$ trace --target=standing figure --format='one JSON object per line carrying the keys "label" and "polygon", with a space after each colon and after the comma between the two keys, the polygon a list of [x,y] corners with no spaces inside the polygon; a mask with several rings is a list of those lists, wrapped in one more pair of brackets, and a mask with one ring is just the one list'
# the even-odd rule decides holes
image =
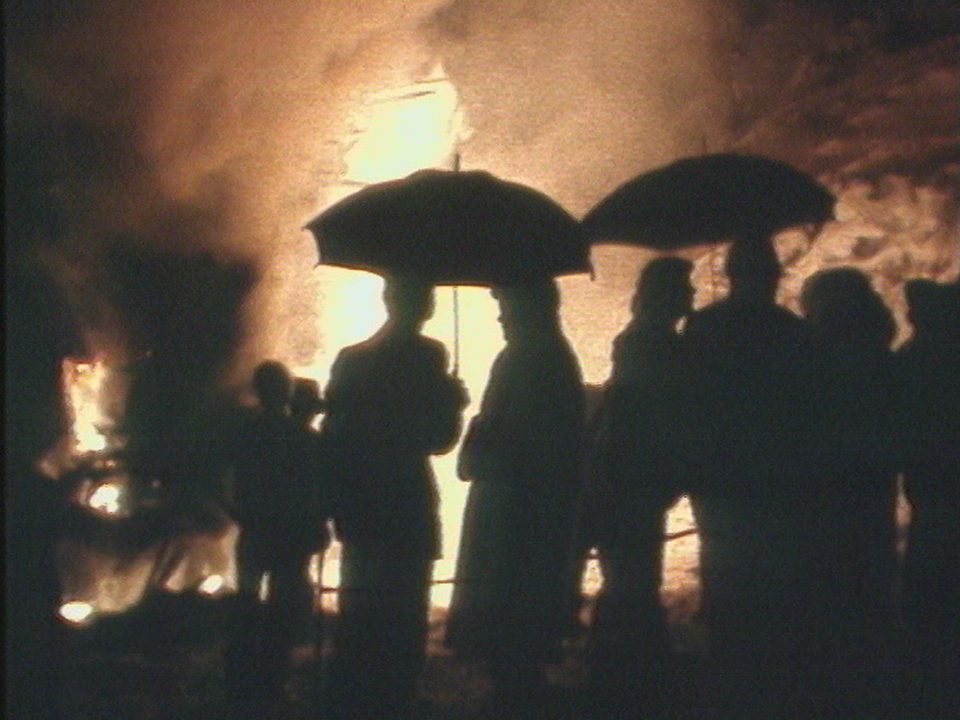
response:
{"label": "standing figure", "polygon": [[319,385],[315,380],[299,377],[294,380],[290,404],[290,414],[296,428],[295,461],[303,485],[301,499],[305,500],[295,521],[299,527],[298,540],[289,550],[294,557],[291,562],[301,568],[297,583],[293,588],[293,619],[302,618],[299,627],[307,632],[307,640],[318,641],[322,639],[321,628],[315,627],[313,622],[314,606],[313,590],[309,581],[309,567],[312,556],[318,555],[321,563],[330,540],[327,524],[332,515],[332,492],[330,488],[324,439],[312,424],[325,406],[320,396]]}
{"label": "standing figure", "polygon": [[818,405],[811,336],[803,320],[774,301],[781,271],[771,240],[760,236],[733,243],[725,266],[731,287],[729,296],[691,314],[685,332],[691,358],[691,421],[698,432],[688,438],[688,464],[692,479],[692,503],[700,532],[701,552],[702,613],[706,621],[712,672],[710,681],[717,706],[738,716],[748,708],[760,717],[788,715],[783,702],[805,700],[797,685],[808,668],[814,618],[817,525],[822,491],[817,464],[819,441]]}
{"label": "standing figure", "polygon": [[238,444],[238,457],[235,469],[235,504],[241,532],[238,541],[238,572],[240,593],[259,595],[264,582],[274,591],[278,578],[287,568],[291,548],[297,539],[291,533],[301,528],[292,526],[291,521],[303,506],[299,498],[293,496],[300,469],[297,465],[296,444],[297,426],[290,414],[290,403],[293,387],[293,379],[288,369],[278,361],[265,361],[256,368],[253,378],[253,386],[259,402],[256,412],[242,429]]}
{"label": "standing figure", "polygon": [[903,570],[904,608],[913,661],[932,682],[923,698],[943,703],[941,710],[954,710],[959,702],[956,679],[960,654],[960,453],[960,377],[956,364],[960,353],[960,287],[956,281],[941,285],[925,279],[907,282],[908,318],[913,327],[913,335],[896,353],[899,387],[898,435],[901,439],[904,489],[912,511]]}
{"label": "standing figure", "polygon": [[882,673],[895,620],[897,478],[892,433],[894,388],[891,344],[897,331],[893,316],[864,273],[854,268],[843,267],[818,271],[804,281],[800,298],[801,309],[813,332],[817,353],[823,432],[828,441],[823,447],[825,490],[820,524],[824,582],[830,598],[823,617],[825,665],[834,669],[828,673],[834,702],[862,705],[869,699],[863,681]]}
{"label": "standing figure", "polygon": [[281,362],[265,361],[255,369],[252,383],[260,405],[240,432],[236,451],[234,500],[240,532],[237,545],[238,613],[228,657],[229,690],[234,713],[241,717],[254,717],[275,712],[286,704],[284,686],[288,670],[288,654],[294,639],[303,604],[304,571],[300,548],[304,542],[303,509],[311,493],[298,457],[298,428],[290,415],[290,402],[294,378]]}
{"label": "standing figure", "polygon": [[438,492],[429,456],[448,452],[457,440],[466,394],[461,382],[447,374],[447,353],[439,342],[421,335],[421,328],[434,311],[433,287],[408,276],[387,278],[383,296],[388,318],[383,326],[368,340],[342,350],[334,362],[326,392],[327,411],[322,431],[328,442],[336,491],[335,526],[342,548],[338,622],[329,692],[335,718],[400,718],[411,711],[425,654],[430,582],[434,562],[440,551]]}
{"label": "standing figure", "polygon": [[678,328],[679,321],[691,312],[694,289],[690,283],[691,261],[666,256],[648,263],[639,279],[631,307],[633,319],[614,341],[612,372],[605,395],[605,448],[595,515],[603,523],[599,533],[605,563],[603,588],[595,619],[594,685],[600,692],[599,700],[619,716],[623,709],[641,705],[648,709],[662,700],[657,690],[666,688],[664,673],[669,651],[666,620],[659,593],[663,569],[662,554],[667,510],[684,490],[680,469],[685,390],[688,382],[686,349]]}
{"label": "standing figure", "polygon": [[552,280],[537,283],[495,289],[506,345],[494,362],[478,416],[473,419],[459,457],[458,475],[471,482],[464,519],[454,593],[449,614],[446,641],[462,656],[490,660],[496,699],[507,703],[530,702],[544,683],[543,664],[555,658],[569,617],[568,579],[574,556],[574,527],[581,480],[585,417],[585,400],[579,365],[559,326],[559,293]]}

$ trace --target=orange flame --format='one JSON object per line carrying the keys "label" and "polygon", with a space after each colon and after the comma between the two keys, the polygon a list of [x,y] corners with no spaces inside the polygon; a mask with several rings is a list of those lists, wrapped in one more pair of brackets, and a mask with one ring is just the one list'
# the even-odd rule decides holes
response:
{"label": "orange flame", "polygon": [[101,358],[90,361],[66,358],[62,362],[64,390],[71,419],[74,451],[78,453],[101,452],[109,446],[105,429],[111,424],[102,409],[102,399],[105,382],[109,373],[106,363]]}

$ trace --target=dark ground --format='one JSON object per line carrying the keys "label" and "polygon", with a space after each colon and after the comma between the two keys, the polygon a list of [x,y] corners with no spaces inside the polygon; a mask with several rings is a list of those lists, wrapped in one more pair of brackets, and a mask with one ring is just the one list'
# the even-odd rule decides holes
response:
{"label": "dark ground", "polygon": [[[135,609],[121,615],[103,617],[88,627],[71,629],[67,641],[64,691],[61,699],[67,720],[231,720],[225,707],[224,652],[231,597],[212,599],[193,594],[161,594],[144,601]],[[483,666],[459,662],[439,644],[444,613],[437,611],[432,624],[430,652],[422,686],[420,716],[424,720],[490,720],[504,716],[489,707],[490,686]],[[805,713],[803,717],[819,720],[937,720],[960,717],[960,706],[945,698],[928,673],[917,673],[902,662],[874,672],[872,687],[881,689],[872,700],[859,703],[855,712],[840,714]],[[666,709],[655,714],[642,707],[623,708],[609,717],[723,720],[746,716],[720,714],[711,708],[703,661],[695,646],[696,629],[673,627],[680,652],[675,661],[673,687],[662,686]],[[549,668],[550,693],[542,702],[536,717],[548,720],[592,720],[598,717],[588,689],[589,667],[587,660],[588,635],[585,631],[568,642],[563,662]],[[287,686],[290,704],[288,720],[319,720],[316,708],[322,682],[323,659],[329,655],[329,638],[320,655],[307,637],[292,654],[292,669]],[[762,716],[788,718],[797,716],[791,710]],[[328,621],[325,634],[329,635],[333,623]]]}

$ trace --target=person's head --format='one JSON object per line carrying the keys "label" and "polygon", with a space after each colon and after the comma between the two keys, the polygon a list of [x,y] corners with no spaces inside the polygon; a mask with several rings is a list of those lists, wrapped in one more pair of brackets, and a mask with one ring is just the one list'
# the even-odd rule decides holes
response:
{"label": "person's head", "polygon": [[494,288],[491,293],[500,305],[500,314],[498,319],[502,325],[507,342],[556,327],[558,321],[559,293],[555,282],[550,278],[522,284]]}
{"label": "person's head", "polygon": [[804,281],[799,298],[802,313],[812,326],[830,336],[849,340],[857,338],[868,339],[882,345],[888,345],[895,337],[896,325],[892,314],[873,287],[869,278],[864,272],[852,267],[841,267],[818,271]]}
{"label": "person's head", "polygon": [[684,258],[668,256],[655,259],[645,266],[638,279],[635,292],[631,302],[631,310],[634,315],[671,322],[675,322],[692,310],[694,288],[690,280],[690,274],[693,268],[692,262]]}
{"label": "person's head", "polygon": [[730,283],[731,295],[748,299],[768,301],[774,301],[782,270],[771,240],[753,240],[733,243],[729,251],[726,262],[726,273]]}
{"label": "person's head", "polygon": [[259,364],[256,368],[253,375],[253,387],[260,403],[264,409],[275,412],[286,412],[289,404],[293,387],[293,379],[291,374],[284,364],[274,360],[268,360]]}
{"label": "person's head", "polygon": [[435,295],[433,285],[418,278],[406,275],[394,275],[385,279],[383,298],[389,321],[394,327],[409,329],[419,332],[425,322],[432,317],[435,305]]}
{"label": "person's head", "polygon": [[321,412],[324,406],[321,396],[318,382],[309,378],[299,377],[294,379],[290,403],[291,416],[301,424],[308,424],[315,416]]}

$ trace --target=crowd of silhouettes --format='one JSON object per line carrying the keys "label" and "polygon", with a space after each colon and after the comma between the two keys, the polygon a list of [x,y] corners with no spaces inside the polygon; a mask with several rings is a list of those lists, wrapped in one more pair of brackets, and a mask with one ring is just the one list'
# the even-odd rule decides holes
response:
{"label": "crowd of silhouettes", "polygon": [[[681,495],[690,495],[700,536],[701,616],[707,633],[705,702],[723,718],[856,712],[892,698],[875,685],[907,636],[908,662],[946,676],[956,667],[960,480],[955,450],[959,433],[956,371],[958,285],[915,280],[905,287],[913,336],[895,353],[896,322],[865,273],[845,267],[819,271],[804,281],[797,315],[776,302],[782,269],[769,238],[734,242],[727,259],[730,294],[695,312],[690,260],[665,255],[646,264],[638,280],[629,323],[613,342],[609,381],[590,390],[558,320],[559,293],[552,279],[493,289],[506,343],[492,367],[479,412],[467,425],[457,463],[458,476],[470,483],[445,641],[460,659],[486,663],[492,684],[492,706],[501,718],[536,713],[550,690],[545,668],[558,660],[579,606],[573,601],[586,547],[599,554],[605,580],[589,630],[590,706],[597,717],[659,716],[683,686],[674,669],[669,628],[660,595],[667,511]],[[420,334],[433,309],[433,287],[415,278],[395,276],[385,282],[386,323],[371,338],[339,352],[322,400],[315,381],[295,378],[278,362],[261,363],[252,378],[260,406],[242,431],[236,460],[235,515],[239,523],[238,567],[243,604],[231,657],[235,707],[251,716],[281,704],[290,648],[310,626],[312,601],[305,566],[330,543],[329,520],[342,546],[340,604],[322,714],[337,718],[413,717],[425,654],[432,568],[440,550],[438,492],[429,457],[449,452],[459,439],[467,396],[440,343]],[[899,474],[912,512],[909,541],[900,572],[896,515]]]}
{"label": "crowd of silhouettes", "polygon": [[[506,343],[494,362],[478,414],[467,423],[457,462],[458,477],[470,483],[444,643],[462,660],[484,662],[492,684],[491,707],[498,717],[533,716],[542,708],[551,688],[545,669],[558,660],[581,609],[576,601],[585,550],[597,551],[605,579],[589,629],[590,707],[596,717],[661,716],[690,680],[678,676],[661,590],[667,512],[682,495],[690,496],[700,537],[701,616],[706,632],[704,703],[721,717],[777,717],[867,713],[893,700],[888,671],[896,659],[930,671],[941,697],[957,664],[960,473],[955,450],[960,431],[957,389],[957,285],[911,280],[905,288],[913,337],[895,352],[896,322],[867,275],[849,266],[817,271],[802,284],[797,315],[776,302],[782,269],[770,238],[758,236],[733,243],[727,256],[728,295],[694,311],[691,261],[669,255],[650,261],[639,275],[628,324],[613,342],[611,376],[603,386],[585,386],[577,359],[561,329],[557,285],[549,279],[493,289]],[[236,707],[260,712],[280,704],[290,648],[311,621],[307,560],[329,546],[331,525],[342,546],[339,610],[321,714],[336,718],[414,717],[426,650],[431,572],[440,551],[438,491],[429,458],[451,451],[460,437],[468,398],[440,343],[420,333],[433,311],[433,287],[415,278],[394,275],[384,285],[387,321],[371,338],[339,352],[322,400],[318,386],[267,360],[253,374],[259,407],[242,432],[236,460],[235,514],[241,528],[237,559],[243,605],[232,657]],[[913,514],[902,572],[897,550],[898,476]]]}
{"label": "crowd of silhouettes", "polygon": [[[325,390],[273,360],[262,361],[251,378],[258,405],[240,422],[233,442],[230,511],[240,528],[236,554],[238,585],[226,654],[226,696],[231,718],[287,716],[292,649],[305,641],[319,643],[325,633],[307,567],[337,539],[342,545],[338,611],[317,704],[318,718],[417,718],[418,683],[426,658],[430,584],[440,549],[439,492],[429,458],[450,452],[462,437],[456,472],[469,486],[445,642],[455,657],[487,667],[492,686],[491,711],[498,718],[538,716],[552,695],[548,666],[559,661],[581,610],[576,600],[584,555],[595,550],[603,570],[603,586],[587,631],[589,711],[600,718],[669,716],[670,705],[698,684],[701,704],[720,718],[869,717],[905,702],[933,717],[958,702],[955,680],[960,642],[960,383],[955,365],[960,337],[960,285],[916,279],[905,283],[910,338],[895,350],[896,321],[865,273],[847,266],[818,271],[804,281],[796,314],[776,302],[782,268],[769,237],[734,241],[725,262],[730,293],[694,311],[691,261],[671,256],[653,259],[640,272],[628,323],[612,344],[610,378],[601,386],[588,386],[560,323],[558,287],[551,279],[493,288],[506,343],[495,360],[476,416],[464,423],[468,396],[441,343],[421,333],[434,308],[434,288],[418,278],[397,275],[384,282],[385,323],[371,338],[339,351]],[[682,495],[690,496],[700,540],[701,620],[707,636],[702,669],[695,678],[679,670],[661,594],[666,513]],[[37,563],[16,565],[50,618],[56,593],[52,560],[55,531],[45,528],[32,533]],[[904,554],[898,554],[897,506],[900,480],[911,513]],[[39,638],[54,639],[57,627],[21,622]],[[41,618],[18,600],[17,616]],[[26,459],[12,470],[33,473]]]}

